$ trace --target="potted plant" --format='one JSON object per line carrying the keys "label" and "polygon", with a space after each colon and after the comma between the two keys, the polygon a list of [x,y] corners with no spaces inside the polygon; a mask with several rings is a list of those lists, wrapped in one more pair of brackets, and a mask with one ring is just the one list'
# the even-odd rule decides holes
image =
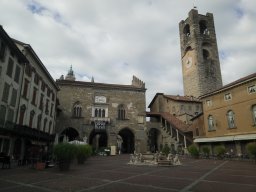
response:
{"label": "potted plant", "polygon": [[70,166],[70,165],[72,161],[75,157],[77,152],[77,148],[76,145],[67,143],[60,143],[54,146],[54,154],[56,157],[59,164],[59,167],[61,171],[65,171],[69,170]]}
{"label": "potted plant", "polygon": [[202,151],[205,158],[209,158],[210,150],[207,146],[203,146],[205,147],[202,147]]}
{"label": "potted plant", "polygon": [[224,146],[220,145],[218,147],[217,145],[214,149],[214,151],[218,159],[223,159],[225,152],[226,151]]}
{"label": "potted plant", "polygon": [[82,144],[84,145],[79,145],[75,146],[77,147],[77,152],[76,156],[78,164],[84,164],[85,160],[92,155],[92,147],[89,145]]}
{"label": "potted plant", "polygon": [[254,159],[254,160],[256,164],[256,143],[254,142],[250,143],[249,142],[246,146],[246,149],[249,155]]}
{"label": "potted plant", "polygon": [[197,158],[199,158],[199,151],[196,145],[193,144],[189,146],[188,149],[188,150],[192,157]]}

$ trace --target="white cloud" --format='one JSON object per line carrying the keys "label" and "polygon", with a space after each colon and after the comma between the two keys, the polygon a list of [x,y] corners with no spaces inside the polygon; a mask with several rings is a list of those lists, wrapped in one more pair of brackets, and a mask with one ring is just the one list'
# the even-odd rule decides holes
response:
{"label": "white cloud", "polygon": [[[149,104],[156,93],[161,92],[168,94],[182,94],[183,90],[178,25],[180,21],[187,18],[189,10],[193,7],[193,1],[183,0],[178,1],[158,0],[110,0],[106,1],[98,0],[85,1],[81,0],[53,0],[49,1],[37,0],[2,0],[0,8],[1,15],[0,23],[11,37],[30,44],[34,49],[49,71],[54,79],[59,78],[61,74],[65,75],[72,64],[78,80],[90,81],[93,75],[96,82],[123,84],[130,84],[134,74],[146,83],[147,93],[147,104]],[[211,1],[197,0],[196,5],[200,14],[210,12],[214,14],[217,38],[220,55],[223,80],[225,84],[249,74],[255,72],[256,48],[256,29],[255,24],[256,14],[255,10],[256,2],[249,0],[219,0]]]}

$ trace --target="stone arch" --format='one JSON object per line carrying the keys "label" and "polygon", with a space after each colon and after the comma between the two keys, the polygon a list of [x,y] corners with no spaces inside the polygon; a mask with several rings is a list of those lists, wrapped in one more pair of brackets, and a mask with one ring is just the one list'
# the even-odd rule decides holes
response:
{"label": "stone arch", "polygon": [[129,128],[124,128],[120,130],[118,134],[119,135],[122,137],[122,141],[121,150],[122,153],[133,153],[135,148],[134,143],[135,143],[135,139],[134,132]]}
{"label": "stone arch", "polygon": [[148,132],[148,144],[150,152],[156,153],[154,152],[159,151],[161,150],[160,147],[161,142],[160,144],[161,131],[159,129],[155,128],[150,128]]}
{"label": "stone arch", "polygon": [[67,127],[69,128],[65,128],[61,133],[59,137],[59,142],[70,141],[76,140],[79,139],[79,133],[76,129],[72,127]]}

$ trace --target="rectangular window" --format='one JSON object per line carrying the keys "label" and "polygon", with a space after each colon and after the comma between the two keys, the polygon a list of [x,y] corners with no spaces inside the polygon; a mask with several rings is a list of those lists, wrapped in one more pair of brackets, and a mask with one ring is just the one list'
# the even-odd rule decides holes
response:
{"label": "rectangular window", "polygon": [[9,108],[8,110],[7,121],[12,122],[13,122],[14,114],[14,110]]}
{"label": "rectangular window", "polygon": [[34,105],[36,105],[37,91],[38,90],[34,87],[32,101],[30,102]]}
{"label": "rectangular window", "polygon": [[256,85],[253,85],[248,87],[248,92],[249,94],[256,93]]}
{"label": "rectangular window", "polygon": [[47,91],[47,96],[50,97],[51,90],[50,90],[48,86]]}
{"label": "rectangular window", "polygon": [[43,110],[43,102],[44,96],[45,95],[41,94],[40,101],[39,109]]}
{"label": "rectangular window", "polygon": [[16,66],[15,74],[14,78],[15,82],[19,83],[20,75],[21,69],[17,64]]}
{"label": "rectangular window", "polygon": [[44,82],[42,82],[41,85],[41,89],[44,93],[46,86]]}
{"label": "rectangular window", "polygon": [[35,84],[38,85],[39,83],[39,78],[38,74],[35,74],[34,79]]}
{"label": "rectangular window", "polygon": [[53,106],[55,105],[51,104],[51,110],[50,115],[52,118],[53,114]]}
{"label": "rectangular window", "polygon": [[27,94],[28,90],[29,82],[26,78],[24,84],[23,92],[22,96],[25,98],[27,98]]}
{"label": "rectangular window", "polygon": [[0,58],[3,62],[5,59],[6,46],[5,43],[2,41],[1,40],[0,47]]}
{"label": "rectangular window", "polygon": [[1,105],[0,108],[0,125],[3,125],[5,120],[6,112],[6,107],[3,105]]}
{"label": "rectangular window", "polygon": [[212,100],[206,100],[206,104],[208,107],[212,106]]}
{"label": "rectangular window", "polygon": [[13,88],[12,92],[11,101],[10,105],[14,107],[16,106],[17,92],[17,90]]}
{"label": "rectangular window", "polygon": [[14,63],[14,62],[12,58],[9,58],[7,69],[7,70],[6,74],[10,77],[12,78]]}
{"label": "rectangular window", "polygon": [[46,103],[45,115],[46,114],[50,113],[49,112],[49,100],[47,98]]}
{"label": "rectangular window", "polygon": [[27,64],[25,68],[25,72],[30,78],[32,74],[32,71],[31,66]]}
{"label": "rectangular window", "polygon": [[9,94],[10,86],[9,84],[5,83],[2,97],[2,101],[8,103]]}
{"label": "rectangular window", "polygon": [[224,96],[224,100],[227,101],[232,99],[232,97],[231,93],[226,93]]}
{"label": "rectangular window", "polygon": [[52,101],[56,100],[55,99],[55,95],[56,94],[52,93]]}

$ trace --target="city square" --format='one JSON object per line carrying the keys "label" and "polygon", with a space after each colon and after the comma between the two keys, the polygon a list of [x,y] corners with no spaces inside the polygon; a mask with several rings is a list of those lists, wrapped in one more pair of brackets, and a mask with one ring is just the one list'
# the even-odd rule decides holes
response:
{"label": "city square", "polygon": [[131,192],[149,191],[156,192],[179,191],[215,191],[252,192],[256,191],[256,167],[254,162],[250,160],[228,160],[200,159],[195,159],[188,157],[180,157],[182,165],[178,166],[144,166],[128,165],[129,154],[114,156],[94,156],[87,160],[84,165],[73,164],[68,172],[62,172],[56,167],[40,170],[32,169],[31,165],[0,170],[0,191],[7,192],[23,191],[26,192],[30,191],[47,192],[74,192],[93,191],[116,192],[114,191]]}

